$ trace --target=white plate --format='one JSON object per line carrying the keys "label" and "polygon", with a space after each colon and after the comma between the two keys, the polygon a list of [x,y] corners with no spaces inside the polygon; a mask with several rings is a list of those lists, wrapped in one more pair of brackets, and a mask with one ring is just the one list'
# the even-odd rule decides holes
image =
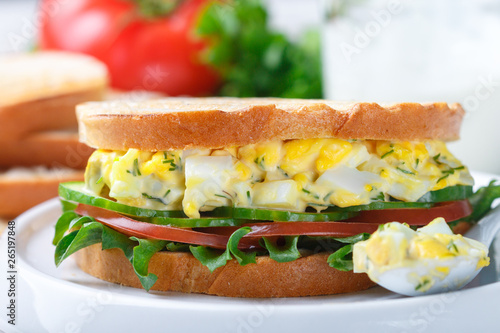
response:
{"label": "white plate", "polygon": [[[159,330],[177,332],[273,332],[343,331],[398,332],[460,332],[469,331],[490,332],[499,330],[500,298],[500,236],[490,250],[492,262],[466,289],[458,292],[414,298],[402,297],[378,287],[362,292],[333,296],[261,300],[257,299],[234,299],[211,296],[153,292],[148,293],[143,290],[119,286],[96,279],[81,272],[71,258],[67,260],[57,269],[53,262],[54,248],[51,244],[54,224],[60,212],[57,199],[53,199],[30,210],[16,219],[18,279],[17,290],[17,323],[15,327],[7,324],[5,307],[8,303],[6,277],[0,276],[0,329],[10,332],[143,332]],[[3,234],[0,251],[2,272],[8,272],[5,266],[6,248],[6,233]],[[477,185],[484,185],[495,176],[475,173]]]}

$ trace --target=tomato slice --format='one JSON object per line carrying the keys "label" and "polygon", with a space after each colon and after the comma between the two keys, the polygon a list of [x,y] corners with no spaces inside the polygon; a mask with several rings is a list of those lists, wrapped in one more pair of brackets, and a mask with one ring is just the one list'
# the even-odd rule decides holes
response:
{"label": "tomato slice", "polygon": [[412,208],[390,209],[365,211],[361,211],[358,216],[345,220],[347,222],[357,222],[376,223],[381,224],[395,221],[400,222],[404,222],[410,225],[421,226],[426,225],[436,218],[443,217],[448,223],[469,216],[472,212],[472,207],[468,199],[464,200],[438,203],[434,206],[430,208]]}
{"label": "tomato slice", "polygon": [[[378,228],[378,224],[370,223],[346,222],[271,222],[267,223],[245,224],[241,227],[249,227],[253,230],[242,238],[256,238],[280,236],[295,236],[299,235],[333,237],[347,237],[356,235],[360,233],[373,233]],[[239,228],[237,227],[209,227],[197,229],[201,232],[205,232],[211,234],[230,235]]]}
{"label": "tomato slice", "polygon": [[[239,227],[222,227],[200,228],[203,232],[186,228],[180,228],[137,221],[112,211],[80,203],[75,210],[76,214],[90,216],[103,224],[128,236],[134,236],[142,238],[165,240],[183,243],[207,246],[218,249],[225,249],[230,235]],[[326,222],[273,222],[269,223],[245,224],[252,228],[251,232],[243,237],[239,244],[239,249],[252,249],[260,247],[258,241],[262,237],[307,235],[312,236],[346,237],[365,232],[372,233],[377,229],[378,224],[362,223]]]}
{"label": "tomato slice", "polygon": [[[140,238],[164,240],[183,243],[206,246],[218,249],[225,249],[229,236],[203,233],[195,231],[188,228],[180,228],[154,224],[137,221],[119,214],[105,209],[83,204],[79,204],[75,210],[76,214],[91,216],[101,223],[128,236],[135,236]],[[257,247],[258,243],[254,242],[250,242],[242,240],[240,243],[241,248],[249,249]]]}
{"label": "tomato slice", "polygon": [[[347,237],[362,233],[372,233],[377,229],[379,224],[396,221],[418,226],[427,224],[435,218],[442,217],[448,222],[460,219],[471,214],[472,208],[467,199],[458,201],[441,203],[431,208],[413,208],[364,211],[350,221],[334,222],[282,222],[252,223],[243,225],[251,228],[253,230],[242,238],[238,247],[242,249],[255,249],[260,247],[258,240],[263,237],[290,236],[306,235],[311,236],[338,237]],[[225,249],[230,235],[240,227],[209,227],[195,229],[174,227],[138,221],[109,210],[80,203],[75,210],[76,214],[91,216],[103,224],[128,236],[134,236],[142,238],[165,240],[176,242],[206,246],[218,249]]]}

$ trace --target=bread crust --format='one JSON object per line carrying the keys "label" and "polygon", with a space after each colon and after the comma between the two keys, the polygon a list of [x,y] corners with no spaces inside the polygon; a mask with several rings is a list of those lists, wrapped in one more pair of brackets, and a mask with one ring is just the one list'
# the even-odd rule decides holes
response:
{"label": "bread crust", "polygon": [[29,166],[42,165],[50,167],[58,167],[63,166],[75,169],[84,169],[90,156],[94,150],[86,145],[79,142],[77,132],[42,132],[29,135],[21,140],[5,143],[2,148],[0,156],[0,166],[8,167],[21,166]]}
{"label": "bread crust", "polygon": [[196,148],[215,148],[243,145],[274,140],[334,137],[345,139],[363,139],[409,141],[438,140],[449,141],[458,139],[460,127],[464,112],[460,104],[432,103],[427,104],[409,103],[382,105],[374,103],[342,103],[324,100],[272,99],[268,98],[206,98],[202,99],[190,98],[168,98],[145,102],[132,103],[118,102],[88,103],[77,106],[77,111],[80,133],[80,140],[92,147],[113,150],[124,150],[135,148],[147,151],[155,151]]}
{"label": "bread crust", "polygon": [[46,175],[33,172],[32,176],[24,174],[22,176],[16,177],[5,176],[4,174],[0,174],[0,216],[8,216],[12,217],[20,214],[30,208],[40,203],[52,198],[57,197],[58,193],[58,187],[60,182],[73,181],[82,181],[84,178],[84,171],[75,170],[71,171],[66,170],[58,172],[53,170],[51,173]]}
{"label": "bread crust", "polygon": [[101,87],[107,86],[108,80],[108,72],[105,64],[94,58],[85,54],[57,51],[41,51],[21,54],[8,55],[0,57],[0,108],[20,104],[31,101],[64,95],[68,95]]}
{"label": "bread crust", "polygon": [[35,100],[27,101],[17,104],[0,107],[0,144],[4,145],[24,139],[27,134],[35,132],[68,129],[72,129],[76,132],[77,126],[75,107],[77,104],[89,101],[94,101],[103,100],[105,93],[105,86],[99,86],[86,90],[68,94],[49,97]]}
{"label": "bread crust", "polygon": [[[367,289],[375,285],[366,274],[357,274],[339,271],[329,266],[327,262],[328,253],[309,254],[289,263],[278,263],[266,256],[257,257],[257,264],[252,264],[241,266],[234,260],[229,261],[226,265],[217,269],[212,273],[189,253],[179,252],[159,252],[152,257],[149,266],[149,272],[157,275],[158,279],[152,290],[173,291],[188,293],[198,293],[230,297],[250,297],[255,298],[288,297],[326,295],[351,292]],[[142,288],[140,283],[130,263],[120,249],[101,250],[101,244],[96,244],[78,251],[75,255],[78,266],[87,273],[100,279],[107,281],[137,288]]]}

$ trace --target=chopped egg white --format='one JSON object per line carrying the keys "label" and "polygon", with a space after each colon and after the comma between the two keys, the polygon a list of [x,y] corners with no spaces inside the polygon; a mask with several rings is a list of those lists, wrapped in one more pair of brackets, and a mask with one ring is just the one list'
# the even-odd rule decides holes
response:
{"label": "chopped egg white", "polygon": [[468,171],[447,149],[443,142],[427,141],[423,143],[358,140],[323,139],[276,141],[222,149],[193,149],[182,151],[148,152],[131,149],[125,152],[101,150],[95,151],[89,160],[86,172],[86,188],[92,193],[109,197],[125,204],[141,207],[168,210],[183,210],[189,217],[199,217],[201,212],[222,206],[255,207],[303,211],[309,206],[321,211],[331,205],[342,207],[365,204],[383,197],[391,196],[401,201],[416,201],[427,192],[454,185],[472,185],[473,181]]}
{"label": "chopped egg white", "polygon": [[230,184],[235,172],[233,165],[233,161],[231,156],[190,156],[186,159],[185,168],[185,172],[186,188],[182,205],[186,214],[190,217],[199,218],[201,209],[208,210],[221,206],[226,206],[230,205],[233,196]]}

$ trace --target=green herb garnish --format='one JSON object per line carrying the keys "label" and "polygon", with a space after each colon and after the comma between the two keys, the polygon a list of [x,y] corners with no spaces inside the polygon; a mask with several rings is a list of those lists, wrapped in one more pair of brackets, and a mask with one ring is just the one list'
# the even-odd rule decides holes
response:
{"label": "green herb garnish", "polygon": [[141,173],[139,167],[138,160],[137,157],[134,161],[133,167],[132,171],[128,170],[126,172],[133,175],[134,177],[137,176],[141,176]]}
{"label": "green herb garnish", "polygon": [[458,170],[462,170],[466,167],[462,166],[458,166],[460,167],[452,168],[451,168],[447,170],[443,170],[442,173],[445,176],[440,177],[437,181],[436,183],[438,183],[442,180],[445,179],[451,175],[452,175]]}
{"label": "green herb garnish", "polygon": [[426,278],[416,286],[415,289],[417,291],[421,290],[429,284],[431,283],[431,280],[427,278]]}
{"label": "green herb garnish", "polygon": [[415,173],[411,171],[403,169],[399,167],[396,167],[396,169],[406,174],[415,175]]}
{"label": "green herb garnish", "polygon": [[[146,193],[142,193],[142,196],[150,200],[156,201],[161,203],[165,205],[167,205],[167,203],[162,200],[164,199],[157,197],[156,197],[149,195]],[[164,198],[166,196],[165,194]]]}
{"label": "green herb garnish", "polygon": [[381,156],[381,159],[383,159],[389,155],[395,152],[394,151],[393,149],[387,152]]}

